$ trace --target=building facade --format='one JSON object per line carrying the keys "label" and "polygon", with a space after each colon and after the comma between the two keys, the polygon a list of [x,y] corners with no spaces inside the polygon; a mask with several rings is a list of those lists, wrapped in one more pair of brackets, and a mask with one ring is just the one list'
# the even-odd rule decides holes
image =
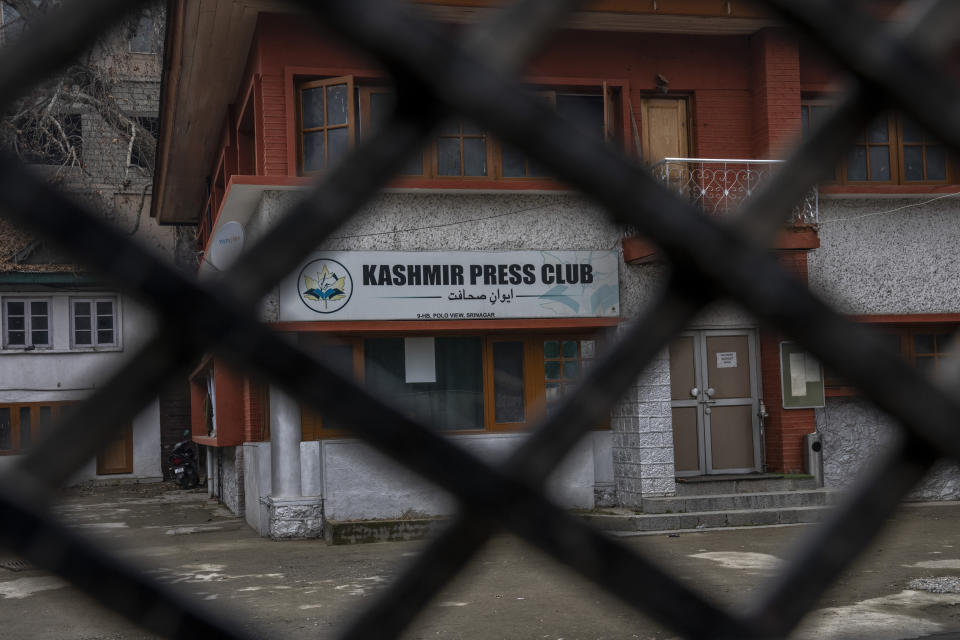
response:
{"label": "building facade", "polygon": [[[130,23],[104,37],[83,60],[79,60],[52,84],[41,86],[4,125],[4,143],[15,150],[36,171],[159,254],[174,260],[179,246],[193,250],[182,230],[162,226],[149,216],[155,142],[144,140],[143,132],[157,132],[163,16],[152,11],[134,17]],[[2,344],[0,348],[0,465],[13,464],[46,427],[98,388],[147,340],[156,327],[151,313],[52,246],[8,224],[0,222],[0,310],[2,314]],[[180,438],[189,422],[185,388],[165,390],[112,440],[72,481],[158,481],[163,478],[162,445]],[[5,2],[0,7],[4,44],[30,35],[30,23]],[[135,133],[123,127],[139,124]]]}
{"label": "building facade", "polygon": [[[465,120],[447,121],[373,202],[325,241],[262,302],[260,319],[481,457],[501,459],[523,439],[529,426],[578,381],[626,322],[646,309],[663,283],[666,266],[655,245],[610,223],[601,210],[554,179],[531,159]],[[723,10],[694,1],[630,8],[601,2],[576,16],[523,71],[530,89],[570,122],[571,136],[594,136],[646,164],[665,185],[715,215],[725,215],[760,186],[793,144],[826,113],[839,89],[840,73],[768,17],[733,1]],[[161,163],[153,209],[161,223],[195,222],[200,226],[201,276],[224,270],[238,251],[264,235],[317,177],[379,124],[393,97],[389,79],[375,64],[302,21],[260,3],[178,2],[162,111]],[[550,479],[551,494],[565,507],[640,506],[643,498],[674,494],[678,477],[804,471],[804,434],[821,434],[826,483],[834,487],[848,483],[888,433],[887,420],[788,339],[729,302],[709,307],[664,350]],[[859,322],[880,327],[911,362],[934,370],[959,317],[955,298],[958,267],[947,246],[956,233],[954,164],[935,141],[895,112],[873,124],[830,180],[808,194],[773,246],[783,266]],[[287,396],[209,358],[190,377],[194,440],[208,448],[209,489],[265,536],[317,536],[325,521],[445,514],[453,508],[450,498]],[[456,30],[489,14],[483,2],[422,2],[419,7]],[[957,469],[943,468],[918,489],[918,497],[952,499],[960,496]],[[231,24],[210,43],[193,35],[214,14]]]}

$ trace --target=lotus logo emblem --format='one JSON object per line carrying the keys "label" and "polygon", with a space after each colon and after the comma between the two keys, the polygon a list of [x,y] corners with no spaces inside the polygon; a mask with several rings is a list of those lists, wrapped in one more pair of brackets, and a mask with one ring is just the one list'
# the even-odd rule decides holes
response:
{"label": "lotus logo emblem", "polygon": [[301,299],[307,307],[318,313],[334,313],[343,307],[349,302],[353,289],[352,279],[347,269],[337,261],[329,259],[319,259],[308,263],[302,270],[298,279],[298,291]]}

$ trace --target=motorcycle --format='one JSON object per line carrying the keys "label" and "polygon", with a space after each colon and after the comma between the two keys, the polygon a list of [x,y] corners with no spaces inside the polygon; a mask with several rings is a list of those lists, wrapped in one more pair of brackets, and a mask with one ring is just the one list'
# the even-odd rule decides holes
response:
{"label": "motorcycle", "polygon": [[190,431],[185,431],[184,435],[185,439],[175,444],[171,450],[168,459],[173,477],[178,487],[182,489],[196,488],[199,484],[199,475],[197,470],[196,453],[196,448],[190,436]]}

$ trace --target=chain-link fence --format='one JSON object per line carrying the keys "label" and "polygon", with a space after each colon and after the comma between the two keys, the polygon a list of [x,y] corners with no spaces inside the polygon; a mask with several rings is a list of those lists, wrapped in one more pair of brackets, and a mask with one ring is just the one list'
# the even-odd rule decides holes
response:
{"label": "chain-link fence", "polygon": [[[514,533],[686,637],[784,637],[881,528],[882,523],[939,456],[960,460],[958,370],[947,370],[930,380],[881,347],[881,340],[839,316],[785,272],[765,247],[815,182],[829,173],[863,127],[880,111],[895,104],[960,152],[960,90],[940,68],[960,24],[960,2],[910,2],[911,14],[882,24],[851,3],[822,0],[769,0],[764,4],[821,44],[852,74],[837,109],[728,224],[709,219],[662,188],[651,176],[598,141],[570,138],[558,116],[523,90],[516,72],[578,3],[568,0],[519,0],[456,42],[401,4],[384,0],[333,0],[301,5],[384,64],[396,82],[399,100],[389,123],[319,181],[310,194],[215,283],[202,285],[165,264],[43,182],[6,154],[0,157],[0,212],[63,246],[124,291],[151,306],[160,319],[159,331],[110,381],[50,430],[0,483],[0,542],[36,565],[65,577],[97,600],[149,630],[170,637],[245,637],[239,621],[222,619],[64,527],[48,509],[51,493],[156,395],[163,383],[182,375],[207,351],[264,379],[352,429],[357,436],[455,495],[460,511],[414,562],[342,635],[351,638],[396,637],[494,532]],[[614,222],[635,227],[661,247],[673,265],[667,288],[644,314],[630,322],[591,373],[504,463],[495,465],[480,461],[282,339],[255,319],[256,303],[313,248],[378,192],[440,118],[455,112],[470,117],[603,205]],[[828,521],[816,529],[749,612],[730,612],[717,607],[643,555],[635,553],[550,502],[543,492],[544,479],[601,414],[617,401],[649,360],[709,302],[720,297],[736,299],[761,319],[796,339],[902,423],[901,434]],[[36,34],[11,48],[0,71],[0,99],[6,105],[40,79],[56,72],[107,27],[142,3],[125,0],[70,1]]]}

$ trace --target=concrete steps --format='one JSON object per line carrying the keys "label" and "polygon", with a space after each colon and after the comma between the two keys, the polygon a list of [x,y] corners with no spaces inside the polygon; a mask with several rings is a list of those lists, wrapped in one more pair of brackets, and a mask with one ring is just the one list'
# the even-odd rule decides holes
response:
{"label": "concrete steps", "polygon": [[581,515],[584,519],[600,529],[623,535],[660,531],[704,529],[730,527],[781,525],[817,522],[825,519],[838,500],[838,492],[816,488],[814,479],[806,477],[786,477],[768,474],[754,474],[739,476],[714,476],[678,479],[676,496],[643,499],[641,510],[622,509],[609,509]]}

